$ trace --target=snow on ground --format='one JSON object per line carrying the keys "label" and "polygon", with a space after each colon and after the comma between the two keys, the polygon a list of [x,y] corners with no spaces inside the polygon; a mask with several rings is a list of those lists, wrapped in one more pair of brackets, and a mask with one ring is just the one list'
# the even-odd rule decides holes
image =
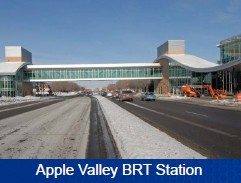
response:
{"label": "snow on ground", "polygon": [[73,96],[78,95],[78,92],[56,92],[56,95],[59,96]]}
{"label": "snow on ground", "polygon": [[153,127],[144,121],[122,108],[105,98],[100,96],[96,96],[99,102],[107,120],[109,126],[118,148],[122,158],[145,159],[151,158],[172,159],[201,159],[205,157],[179,142],[165,133]]}
{"label": "snow on ground", "polygon": [[161,99],[172,100],[188,100],[192,98],[190,97],[186,97],[175,95],[171,95],[170,97],[164,96],[159,96],[161,95],[158,96],[157,94],[157,99]]}
{"label": "snow on ground", "polygon": [[[51,97],[39,97],[31,96],[19,97],[21,96],[13,97],[6,97],[2,96],[1,98],[0,96],[0,106],[14,104],[27,102],[34,101],[38,101],[48,99]],[[59,92],[55,94],[57,95],[55,96],[73,96],[78,95],[78,92]]]}
{"label": "snow on ground", "polygon": [[34,97],[30,96],[22,97],[19,96],[15,97],[0,97],[0,106],[4,105],[8,105],[13,104],[20,103],[33,101],[37,101],[41,99],[40,97]]}
{"label": "snow on ground", "polygon": [[241,107],[241,102],[238,102],[234,99],[215,99],[209,102],[212,104],[221,105],[232,106]]}
{"label": "snow on ground", "polygon": [[207,97],[196,98],[194,97],[187,97],[175,95],[170,95],[172,96],[168,97],[165,95],[157,95],[157,100],[162,100],[177,101],[181,101],[194,103],[198,104],[210,104],[219,107],[219,106],[223,106],[236,107],[233,109],[241,110],[241,102],[237,102],[234,98],[230,98],[218,99]]}

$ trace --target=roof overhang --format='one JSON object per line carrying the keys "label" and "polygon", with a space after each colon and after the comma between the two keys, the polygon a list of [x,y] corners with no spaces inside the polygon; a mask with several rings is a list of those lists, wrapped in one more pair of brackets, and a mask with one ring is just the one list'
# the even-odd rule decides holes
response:
{"label": "roof overhang", "polygon": [[239,40],[241,40],[241,34],[238,35],[234,36],[233,36],[224,40],[220,41],[221,46],[222,45],[233,42]]}
{"label": "roof overhang", "polygon": [[167,55],[167,54],[161,56],[154,60],[156,61],[153,62],[157,62],[162,59],[166,59],[170,61],[175,63],[175,64],[180,66],[188,70],[195,72],[214,72],[224,70],[226,70],[237,65],[241,64],[241,59],[229,62],[225,64],[220,65],[203,59],[192,55]]}
{"label": "roof overhang", "polygon": [[32,64],[28,62],[3,62],[1,63],[0,64],[0,75],[16,75],[17,72],[22,68],[27,65]]}
{"label": "roof overhang", "polygon": [[201,58],[193,55],[181,54],[166,54],[161,56],[160,56],[153,62],[157,62],[162,59],[166,59],[188,70],[196,72],[204,72],[208,69],[206,68],[211,68],[219,65]]}

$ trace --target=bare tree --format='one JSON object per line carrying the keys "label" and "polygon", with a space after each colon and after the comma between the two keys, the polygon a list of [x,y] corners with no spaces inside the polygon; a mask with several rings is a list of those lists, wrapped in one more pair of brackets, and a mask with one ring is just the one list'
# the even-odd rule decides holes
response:
{"label": "bare tree", "polygon": [[121,81],[117,81],[116,86],[117,89],[132,89],[137,91],[138,90],[144,90],[147,86],[150,81],[148,80],[119,80]]}
{"label": "bare tree", "polygon": [[84,90],[84,87],[79,86],[77,83],[73,82],[62,81],[60,82],[52,82],[50,86],[52,90],[52,91],[57,92],[61,91],[62,92],[67,92],[80,91],[81,89]]}
{"label": "bare tree", "polygon": [[116,84],[109,84],[107,87],[107,88],[109,91],[113,91],[116,90]]}

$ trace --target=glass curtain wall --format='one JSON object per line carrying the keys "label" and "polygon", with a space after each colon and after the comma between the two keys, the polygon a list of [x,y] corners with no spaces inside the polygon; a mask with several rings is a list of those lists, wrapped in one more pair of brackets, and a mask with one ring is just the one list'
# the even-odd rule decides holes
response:
{"label": "glass curtain wall", "polygon": [[186,69],[172,63],[172,64],[169,65],[169,87],[170,91],[180,87],[184,85],[189,85],[191,84],[191,80],[192,72]]}
{"label": "glass curtain wall", "polygon": [[81,69],[83,68],[79,69],[39,69],[28,71],[24,71],[24,80],[41,80],[62,79],[98,79],[105,78],[109,79],[114,78],[112,79],[121,78],[148,78],[155,77],[159,78],[162,77],[162,73],[161,68],[87,68]]}
{"label": "glass curtain wall", "polygon": [[0,75],[0,96],[5,96],[12,97],[19,96],[23,96],[22,89],[22,78],[23,80],[22,74],[22,70],[19,70],[16,75]]}
{"label": "glass curtain wall", "polygon": [[15,95],[15,76],[13,75],[1,75],[0,78],[0,96],[7,96],[14,97]]}
{"label": "glass curtain wall", "polygon": [[236,60],[241,58],[241,40],[237,40],[235,41],[224,43],[224,44],[220,46],[220,54],[221,62],[222,64],[226,63],[230,61]]}
{"label": "glass curtain wall", "polygon": [[[232,68],[225,71],[219,71],[214,75],[215,77],[215,82],[216,80],[215,86],[219,89],[227,90],[228,92],[233,93],[239,92],[241,88],[240,79],[241,81],[240,72],[240,66],[236,66]],[[220,58],[221,64],[224,64],[233,61],[241,59],[241,35],[236,35],[238,36],[235,36],[220,42]]]}
{"label": "glass curtain wall", "polygon": [[177,65],[174,64],[176,63],[173,63],[169,64],[169,91],[173,93],[179,93],[178,91],[180,90],[181,86],[186,85],[196,85],[196,87],[202,88],[199,86],[204,85],[211,85],[212,83],[212,74],[210,73],[199,73],[190,71]]}
{"label": "glass curtain wall", "polygon": [[194,85],[211,85],[212,83],[212,77],[211,73],[201,73],[193,72],[192,75],[192,80],[191,84]]}

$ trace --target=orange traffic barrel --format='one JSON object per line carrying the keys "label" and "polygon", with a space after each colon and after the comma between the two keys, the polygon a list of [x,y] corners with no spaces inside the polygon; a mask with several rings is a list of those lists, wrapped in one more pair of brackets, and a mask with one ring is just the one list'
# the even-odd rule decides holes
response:
{"label": "orange traffic barrel", "polygon": [[237,102],[241,102],[241,93],[237,93],[236,96],[236,100]]}

